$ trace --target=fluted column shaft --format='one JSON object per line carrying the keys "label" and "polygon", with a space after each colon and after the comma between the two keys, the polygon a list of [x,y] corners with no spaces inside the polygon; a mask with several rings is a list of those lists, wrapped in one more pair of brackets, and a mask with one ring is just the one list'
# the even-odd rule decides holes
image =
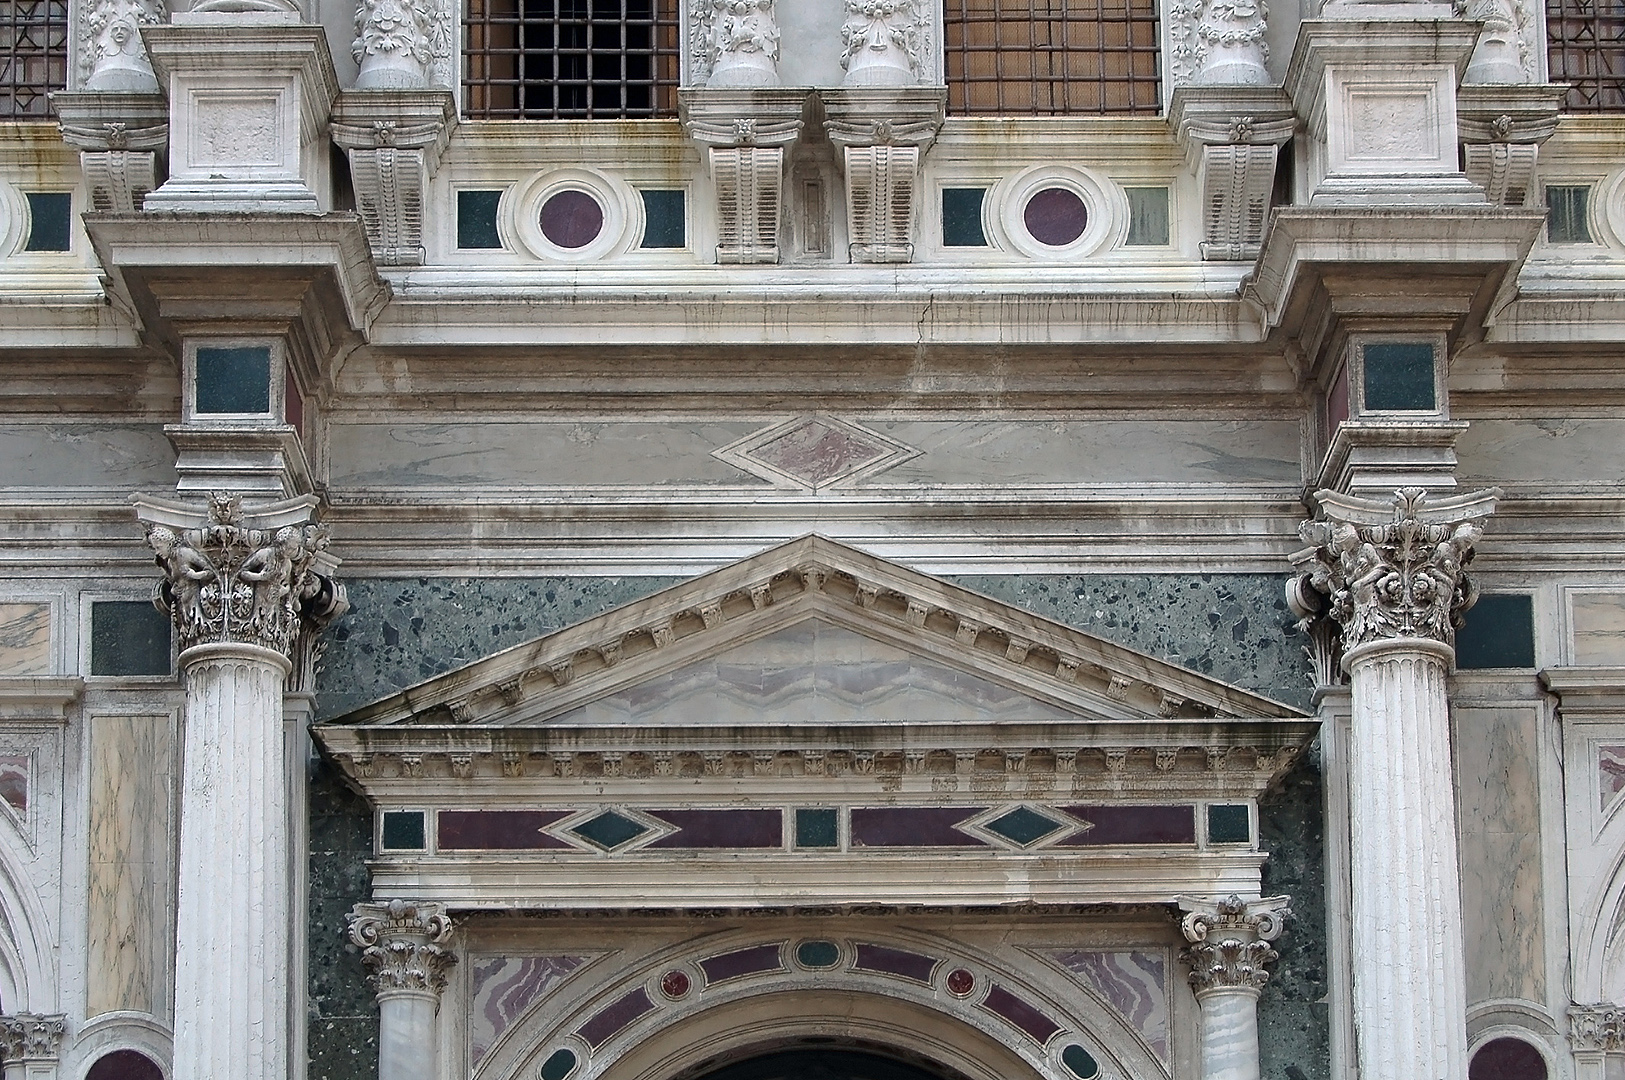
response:
{"label": "fluted column shaft", "polygon": [[1344,661],[1352,682],[1350,777],[1354,998],[1361,1076],[1367,1080],[1463,1080],[1466,1073],[1466,1002],[1464,945],[1446,678],[1453,651],[1447,645],[1422,639],[1378,641],[1352,650]]}
{"label": "fluted column shaft", "polygon": [[174,1080],[286,1080],[288,1072],[287,982],[291,901],[286,831],[287,791],[283,745],[282,695],[290,661],[263,647],[235,643],[196,646],[181,656],[186,684],[177,928]]}

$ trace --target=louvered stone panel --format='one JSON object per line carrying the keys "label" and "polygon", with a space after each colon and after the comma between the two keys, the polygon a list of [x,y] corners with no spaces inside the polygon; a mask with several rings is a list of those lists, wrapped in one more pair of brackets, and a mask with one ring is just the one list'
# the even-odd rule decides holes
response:
{"label": "louvered stone panel", "polygon": [[876,145],[846,148],[847,202],[851,258],[853,262],[882,263],[910,262],[913,254],[912,234],[919,149],[913,146]]}
{"label": "louvered stone panel", "polygon": [[783,149],[779,147],[740,146],[711,148],[711,168],[717,191],[719,219],[718,262],[730,264],[771,264],[779,261],[778,237],[782,194]]}

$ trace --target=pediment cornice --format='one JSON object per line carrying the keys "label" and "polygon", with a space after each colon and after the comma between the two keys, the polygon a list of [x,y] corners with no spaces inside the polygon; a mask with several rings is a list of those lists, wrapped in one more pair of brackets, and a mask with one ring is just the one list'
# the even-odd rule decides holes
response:
{"label": "pediment cornice", "polygon": [[383,728],[413,725],[467,730],[540,726],[578,705],[809,618],[821,619],[975,674],[1076,714],[1079,721],[1132,722],[1299,719],[1303,712],[818,536],[806,536],[607,613],[461,667],[336,719],[322,728]]}

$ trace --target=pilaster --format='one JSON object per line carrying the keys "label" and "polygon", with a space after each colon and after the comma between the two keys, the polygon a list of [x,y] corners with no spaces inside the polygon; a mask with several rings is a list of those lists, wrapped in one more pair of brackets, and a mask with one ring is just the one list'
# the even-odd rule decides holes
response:
{"label": "pilaster", "polygon": [[1179,958],[1192,969],[1189,978],[1201,1010],[1201,1077],[1205,1080],[1258,1080],[1262,1076],[1258,1036],[1257,1001],[1270,976],[1264,967],[1278,957],[1269,943],[1279,937],[1290,914],[1288,897],[1280,896],[1248,901],[1234,895],[1220,899],[1181,898],[1180,905],[1187,912],[1180,926],[1188,943]]}
{"label": "pilaster", "polygon": [[445,987],[447,969],[455,963],[456,957],[446,946],[453,934],[453,925],[442,904],[416,903],[395,899],[385,903],[360,903],[348,915],[350,940],[360,948],[380,1005],[379,1080],[433,1080],[436,1076],[436,1019],[440,996]]}

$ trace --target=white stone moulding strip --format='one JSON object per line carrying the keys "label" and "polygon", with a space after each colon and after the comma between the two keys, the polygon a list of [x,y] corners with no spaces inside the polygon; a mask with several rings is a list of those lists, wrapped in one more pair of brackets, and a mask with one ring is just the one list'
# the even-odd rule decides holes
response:
{"label": "white stone moulding strip", "polygon": [[1159,851],[1022,859],[1022,873],[1013,880],[1011,859],[945,857],[912,853],[904,857],[868,860],[779,854],[762,858],[579,858],[551,861],[478,856],[461,859],[371,860],[373,899],[434,900],[456,910],[622,910],[629,907],[673,909],[896,904],[935,907],[1021,903],[1054,904],[1174,904],[1181,895],[1259,895],[1264,854],[1256,853],[1180,853]]}

